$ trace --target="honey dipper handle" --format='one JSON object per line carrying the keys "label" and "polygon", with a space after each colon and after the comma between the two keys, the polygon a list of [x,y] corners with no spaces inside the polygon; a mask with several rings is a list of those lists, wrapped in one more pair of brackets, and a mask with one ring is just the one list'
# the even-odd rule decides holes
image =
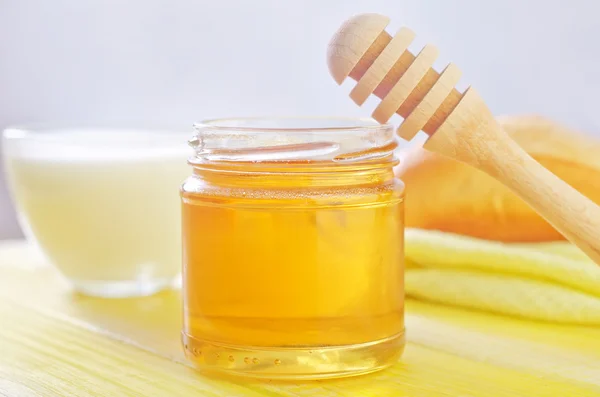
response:
{"label": "honey dipper handle", "polygon": [[423,146],[427,149],[448,156],[477,168],[491,176],[506,186],[527,203],[570,241],[584,251],[592,259],[600,265],[600,207],[542,166],[505,133],[474,90],[470,88],[464,95],[459,105]]}

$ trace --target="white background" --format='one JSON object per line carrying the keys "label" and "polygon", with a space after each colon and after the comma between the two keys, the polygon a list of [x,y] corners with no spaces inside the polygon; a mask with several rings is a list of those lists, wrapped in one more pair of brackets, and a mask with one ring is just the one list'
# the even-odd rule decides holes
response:
{"label": "white background", "polygon": [[[372,105],[360,110],[347,96],[352,84],[337,87],[328,75],[325,60],[326,43],[342,21],[355,13],[378,12],[392,17],[391,33],[404,24],[418,33],[417,45],[429,42],[437,45],[441,53],[440,67],[449,61],[455,62],[464,72],[463,85],[472,84],[477,88],[495,113],[540,113],[594,133],[600,130],[599,93],[600,83],[600,2],[593,0],[484,0],[190,0],[0,0],[0,129],[11,123],[112,120],[120,121],[169,122],[187,128],[198,119],[225,116],[276,115],[345,115],[368,116]],[[0,177],[0,239],[19,235],[8,202],[7,194]]]}

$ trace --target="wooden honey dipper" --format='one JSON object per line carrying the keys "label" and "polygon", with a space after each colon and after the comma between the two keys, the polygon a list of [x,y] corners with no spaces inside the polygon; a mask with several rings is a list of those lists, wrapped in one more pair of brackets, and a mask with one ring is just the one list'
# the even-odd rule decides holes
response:
{"label": "wooden honey dipper", "polygon": [[339,85],[349,76],[357,82],[349,96],[361,106],[372,93],[382,100],[373,112],[372,117],[380,123],[386,123],[396,112],[405,119],[398,129],[398,135],[409,141],[421,130],[429,136],[424,145],[425,149],[454,159],[479,169],[502,183],[526,202],[555,228],[599,265],[600,263],[600,207],[542,166],[504,132],[482,99],[471,86],[460,93],[455,87],[461,76],[460,70],[451,62],[440,74],[431,67],[439,54],[435,46],[427,45],[415,56],[407,50],[415,34],[404,26],[392,37],[385,30],[391,20],[387,16],[376,14],[360,14],[345,21],[329,43],[327,58],[330,73]]}

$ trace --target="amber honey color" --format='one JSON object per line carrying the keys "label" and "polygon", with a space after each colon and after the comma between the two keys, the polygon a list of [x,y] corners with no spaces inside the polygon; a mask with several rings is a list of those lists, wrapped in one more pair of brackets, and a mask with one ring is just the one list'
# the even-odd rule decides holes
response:
{"label": "amber honey color", "polygon": [[255,376],[304,378],[342,376],[371,371],[393,364],[399,358],[404,344],[403,277],[403,185],[392,173],[393,158],[382,161],[364,161],[357,164],[342,165],[325,162],[251,162],[196,164],[194,174],[182,186],[183,268],[184,320],[183,343],[188,357],[201,366]]}
{"label": "amber honey color", "polygon": [[[250,350],[275,347],[293,349],[352,346],[402,337],[403,325],[402,257],[403,217],[399,188],[394,184],[307,190],[302,188],[277,189],[260,187],[217,188],[214,183],[210,189],[204,180],[198,178],[189,180],[185,188],[183,209],[185,308],[185,327],[192,353],[202,350],[203,340],[218,344],[242,346]],[[263,359],[259,353],[246,357],[237,357],[228,352],[225,363],[235,363],[235,359],[252,363]],[[282,358],[274,357],[272,365],[283,365]],[[349,360],[357,359],[350,354]]]}

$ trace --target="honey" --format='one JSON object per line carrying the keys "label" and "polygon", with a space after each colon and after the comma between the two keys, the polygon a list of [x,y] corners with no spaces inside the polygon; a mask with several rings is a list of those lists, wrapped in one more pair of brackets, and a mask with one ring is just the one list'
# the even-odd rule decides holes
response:
{"label": "honey", "polygon": [[316,378],[344,376],[373,371],[393,364],[400,356],[404,343],[403,255],[403,183],[394,177],[394,130],[389,126],[372,125],[361,120],[360,126],[312,128],[299,128],[215,127],[209,123],[201,127],[195,141],[198,155],[191,161],[195,173],[182,185],[183,288],[184,314],[183,343],[187,356],[202,367],[258,377]]}

